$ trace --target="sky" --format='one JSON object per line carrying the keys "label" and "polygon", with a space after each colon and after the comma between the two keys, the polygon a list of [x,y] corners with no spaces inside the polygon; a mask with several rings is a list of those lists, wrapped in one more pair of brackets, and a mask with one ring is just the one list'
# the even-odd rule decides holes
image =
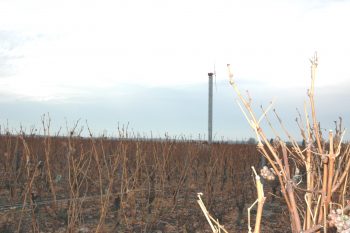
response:
{"label": "sky", "polygon": [[268,0],[264,1],[242,0],[215,0],[187,1],[151,0],[147,1],[135,0],[124,1],[119,0],[0,0],[0,124],[16,132],[21,124],[25,129],[40,128],[42,114],[50,113],[53,131],[72,126],[79,119],[86,132],[86,121],[95,135],[103,133],[114,136],[118,125],[128,125],[129,129],[136,134],[152,137],[162,136],[166,133],[172,136],[192,138],[205,138],[207,134],[207,112],[208,72],[216,72],[214,92],[214,138],[236,140],[253,137],[253,133],[236,103],[236,96],[228,82],[226,64],[231,64],[236,82],[243,91],[248,89],[258,114],[261,103],[265,106],[274,98],[277,110],[292,133],[298,138],[298,131],[294,120],[297,115],[296,108],[302,109],[310,83],[310,59],[316,50],[319,58],[316,86],[316,104],[319,118],[326,131],[334,126],[333,121],[342,115],[346,127],[350,114],[345,100],[349,98],[350,33],[347,29],[350,21],[350,1],[311,0],[307,1]]}

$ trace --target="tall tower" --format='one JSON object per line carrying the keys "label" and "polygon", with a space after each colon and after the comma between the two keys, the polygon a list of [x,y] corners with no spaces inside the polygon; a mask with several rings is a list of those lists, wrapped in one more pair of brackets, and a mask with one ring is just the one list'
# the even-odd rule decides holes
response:
{"label": "tall tower", "polygon": [[208,143],[211,144],[212,142],[212,135],[213,111],[213,73],[208,73],[209,82],[208,99]]}

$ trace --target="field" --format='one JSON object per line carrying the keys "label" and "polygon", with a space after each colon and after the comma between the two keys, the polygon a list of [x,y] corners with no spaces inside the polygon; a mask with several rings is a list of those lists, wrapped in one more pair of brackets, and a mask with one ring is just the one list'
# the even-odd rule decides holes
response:
{"label": "field", "polygon": [[[260,169],[260,158],[255,145],[241,144],[214,143],[210,145],[199,141],[166,139],[162,140],[132,139],[122,136],[117,139],[110,139],[103,137],[81,138],[73,132],[68,137],[60,137],[4,134],[0,138],[0,232],[163,232],[211,232],[208,224],[196,201],[198,192],[203,192],[203,201],[210,212],[230,232],[247,232],[247,209],[255,200],[257,196],[251,166]],[[264,187],[267,198],[262,223],[262,232],[289,232],[289,219],[276,183],[266,183]],[[252,209],[252,220],[256,212]]]}

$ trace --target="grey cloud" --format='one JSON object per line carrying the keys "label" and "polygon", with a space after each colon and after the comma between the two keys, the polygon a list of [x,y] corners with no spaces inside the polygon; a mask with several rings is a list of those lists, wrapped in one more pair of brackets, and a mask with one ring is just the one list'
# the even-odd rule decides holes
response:
{"label": "grey cloud", "polygon": [[18,46],[23,43],[22,39],[17,33],[9,31],[0,31],[0,78],[2,77],[6,77],[14,74],[15,70],[14,59],[19,59],[17,58],[21,57],[13,53],[13,50]]}
{"label": "grey cloud", "polygon": [[20,33],[13,31],[8,31],[0,30],[0,48],[3,50],[11,51],[12,50],[23,43],[26,39],[27,38],[23,38],[23,37]]}
{"label": "grey cloud", "polygon": [[4,30],[0,30],[0,78],[10,76],[15,74],[17,68],[16,64],[17,60],[22,58],[25,56],[17,49],[29,42],[38,39],[43,36],[39,34],[30,35],[21,33],[16,31]]}
{"label": "grey cloud", "polygon": [[[166,132],[172,135],[191,135],[196,139],[200,133],[203,137],[207,132],[207,83],[178,88],[146,88],[133,85],[118,86],[105,89],[86,90],[86,96],[76,97],[75,101],[58,103],[57,101],[33,102],[21,100],[4,102],[0,102],[1,114],[1,125],[8,119],[12,127],[18,127],[20,122],[27,127],[34,125],[40,126],[40,117],[43,113],[50,112],[53,126],[57,129],[61,126],[65,127],[65,118],[70,123],[82,118],[83,125],[86,119],[96,134],[100,133],[106,130],[110,133],[116,132],[117,123],[128,124],[137,133],[148,133],[152,132],[155,136],[162,135]],[[227,82],[219,81],[214,92],[214,134],[216,139],[228,138],[233,140],[254,137],[254,134],[239,108],[235,102],[236,96],[232,89]],[[249,89],[253,102],[253,106],[258,115],[261,111],[259,107],[261,103],[266,107],[271,99],[276,98],[275,106],[286,127],[295,138],[300,139],[300,134],[295,119],[298,115],[295,108],[299,108],[302,112],[304,100],[307,100],[306,88],[276,88],[248,85],[240,85],[242,90]],[[350,85],[337,85],[333,88],[317,88],[315,94],[318,118],[324,128],[329,129],[334,127],[333,121],[337,119],[340,114],[343,118],[345,127],[349,125],[350,117],[350,111],[344,103],[350,96],[348,92]],[[270,118],[275,125],[277,130],[285,137],[275,117],[270,111]],[[265,122],[263,125],[269,137],[274,137]]]}
{"label": "grey cloud", "polygon": [[[307,94],[307,88],[289,88],[285,87],[285,88],[254,89],[252,93],[254,92],[257,101],[264,104],[264,106],[268,106],[268,101],[273,99],[274,96],[276,100],[274,107],[283,121],[283,123],[290,132],[296,137],[300,138],[300,133],[295,120],[298,116],[297,107],[301,113],[303,118],[305,118],[304,113],[304,102],[306,102],[309,107],[309,100]],[[315,92],[315,102],[317,119],[321,124],[322,128],[327,131],[334,128],[334,120],[338,120],[338,116],[342,116],[345,128],[350,125],[350,110],[346,104],[348,99],[350,99],[350,93],[348,92],[350,85],[348,84],[335,84],[334,86],[320,87],[316,87]],[[268,114],[283,136],[283,132],[273,113]],[[350,138],[348,134],[346,138]]]}

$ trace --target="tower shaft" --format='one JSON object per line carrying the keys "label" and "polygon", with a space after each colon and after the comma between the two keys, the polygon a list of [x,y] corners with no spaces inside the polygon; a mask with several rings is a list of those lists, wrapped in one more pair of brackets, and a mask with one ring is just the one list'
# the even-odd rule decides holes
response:
{"label": "tower shaft", "polygon": [[212,136],[213,118],[213,73],[208,73],[209,82],[208,99],[208,143],[210,144],[212,141]]}

